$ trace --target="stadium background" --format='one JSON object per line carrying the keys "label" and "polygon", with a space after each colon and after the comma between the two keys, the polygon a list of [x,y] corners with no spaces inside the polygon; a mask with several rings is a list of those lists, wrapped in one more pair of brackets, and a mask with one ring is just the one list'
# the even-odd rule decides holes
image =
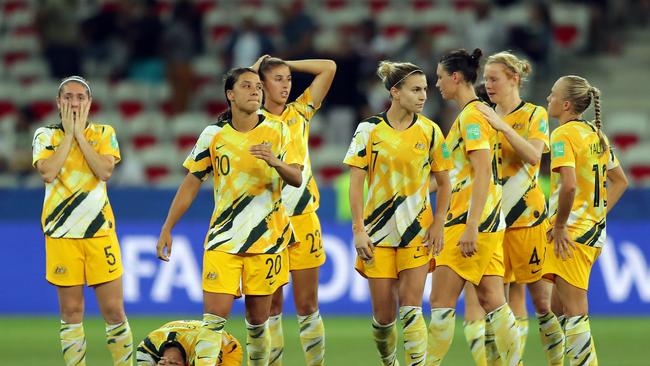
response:
{"label": "stadium background", "polygon": [[[650,170],[650,106],[647,102],[650,82],[650,1],[547,1],[398,0],[229,1],[4,0],[0,4],[0,232],[4,260],[0,268],[0,324],[4,365],[61,365],[57,339],[57,306],[55,289],[44,281],[44,253],[39,221],[43,195],[42,181],[31,167],[31,139],[37,126],[58,121],[54,101],[59,78],[76,73],[88,78],[94,91],[93,119],[116,127],[124,159],[109,182],[109,197],[114,208],[125,267],[125,301],[136,339],[166,321],[186,317],[199,318],[202,310],[200,283],[201,245],[212,208],[211,187],[208,183],[175,231],[174,257],[167,265],[155,259],[155,243],[162,222],[182,175],[181,162],[198,134],[225,106],[220,76],[231,66],[249,66],[261,54],[269,53],[290,59],[324,57],[335,59],[339,70],[329,95],[312,123],[310,149],[322,196],[320,214],[329,261],[323,269],[320,292],[321,308],[326,323],[329,365],[364,364],[376,359],[369,328],[370,305],[366,282],[353,272],[345,171],[340,163],[359,118],[386,107],[386,94],[373,72],[379,59],[408,60],[425,68],[432,86],[435,62],[448,48],[482,48],[486,54],[507,48],[534,62],[534,73],[522,92],[525,99],[542,105],[553,81],[562,74],[578,73],[603,90],[604,126],[633,185],[608,219],[608,242],[592,274],[589,299],[595,337],[602,365],[648,365],[642,354],[650,331]],[[86,299],[90,365],[109,365],[96,304],[91,290]],[[425,113],[438,122],[446,133],[456,111],[431,87]],[[287,365],[302,364],[294,317],[286,316]],[[459,323],[447,365],[471,363]],[[532,319],[525,364],[543,365],[543,358]],[[242,303],[238,302],[228,328],[243,341]],[[294,74],[293,98],[308,84],[309,78]],[[292,313],[292,299],[287,297],[287,314]]]}

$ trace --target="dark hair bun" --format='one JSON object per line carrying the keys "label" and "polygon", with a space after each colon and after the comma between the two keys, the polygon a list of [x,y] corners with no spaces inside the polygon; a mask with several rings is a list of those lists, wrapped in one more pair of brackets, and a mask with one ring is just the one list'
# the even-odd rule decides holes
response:
{"label": "dark hair bun", "polygon": [[480,59],[482,55],[482,53],[481,49],[477,48],[475,48],[470,57],[472,64],[477,67],[480,65]]}

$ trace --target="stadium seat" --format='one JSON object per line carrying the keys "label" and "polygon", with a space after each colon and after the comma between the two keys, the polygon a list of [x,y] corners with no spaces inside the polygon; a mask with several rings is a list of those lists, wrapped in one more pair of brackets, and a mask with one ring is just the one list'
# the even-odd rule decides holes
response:
{"label": "stadium seat", "polygon": [[583,49],[586,45],[588,37],[588,31],[590,18],[588,5],[569,3],[557,3],[555,2],[551,4],[551,16],[554,26],[554,37],[558,44],[564,49],[577,50]]}
{"label": "stadium seat", "polygon": [[15,97],[21,94],[16,92],[21,89],[19,85],[11,82],[6,81],[1,83],[0,84],[0,118],[5,116],[10,115],[16,112],[18,108],[17,107],[18,104]]}
{"label": "stadium seat", "polygon": [[647,137],[650,132],[650,120],[646,114],[641,112],[617,111],[608,114],[604,121],[603,127],[610,141],[617,147],[624,150],[638,143],[642,140]]}
{"label": "stadium seat", "polygon": [[150,90],[146,85],[126,81],[122,81],[115,86],[114,89],[115,98],[117,106],[121,114],[127,119],[132,118],[145,110],[148,106]]}
{"label": "stadium seat", "polygon": [[650,185],[650,143],[643,144],[639,144],[629,148],[628,150],[618,155],[622,164],[627,167],[633,182],[637,185],[647,186]]}
{"label": "stadium seat", "polygon": [[149,182],[154,183],[171,173],[172,171],[177,170],[182,164],[174,146],[164,143],[156,144],[138,151],[138,156],[145,170],[145,173]]}
{"label": "stadium seat", "polygon": [[140,114],[129,121],[127,127],[129,131],[130,139],[135,149],[138,150],[148,148],[166,139],[167,124],[167,120],[165,116],[159,112],[146,112]]}
{"label": "stadium seat", "polygon": [[30,58],[22,62],[18,62],[11,65],[8,69],[8,75],[15,80],[25,84],[41,80],[46,80],[49,76],[49,69],[46,63],[42,59],[34,57],[35,58]]}
{"label": "stadium seat", "polygon": [[27,97],[26,101],[36,120],[41,120],[57,110],[56,103],[56,99],[58,87],[58,83],[51,81],[39,81],[33,83],[27,87],[25,92]]}
{"label": "stadium seat", "polygon": [[193,112],[189,113],[183,113],[173,118],[170,122],[170,132],[177,149],[183,151],[194,146],[198,137],[206,126],[210,125],[210,119],[206,114],[198,112]]}

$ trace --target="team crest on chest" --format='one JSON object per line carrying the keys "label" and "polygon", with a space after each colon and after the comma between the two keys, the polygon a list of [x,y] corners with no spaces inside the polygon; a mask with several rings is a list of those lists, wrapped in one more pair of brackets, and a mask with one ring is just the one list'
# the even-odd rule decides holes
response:
{"label": "team crest on chest", "polygon": [[287,123],[290,126],[296,123],[297,123],[297,119],[296,118],[292,118],[288,120]]}
{"label": "team crest on chest", "polygon": [[513,129],[520,129],[524,128],[524,123],[520,123],[518,122],[513,125]]}
{"label": "team crest on chest", "polygon": [[415,148],[419,150],[423,150],[427,147],[426,146],[424,143],[420,142],[419,142],[415,144]]}

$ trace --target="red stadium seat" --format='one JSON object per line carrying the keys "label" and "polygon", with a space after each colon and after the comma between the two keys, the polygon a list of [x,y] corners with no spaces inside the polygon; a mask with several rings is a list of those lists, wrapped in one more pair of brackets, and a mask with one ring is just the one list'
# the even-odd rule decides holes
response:
{"label": "red stadium seat", "polygon": [[554,39],[561,45],[565,47],[569,47],[576,41],[578,34],[578,29],[573,25],[558,25],[554,27]]}
{"label": "red stadium seat", "polygon": [[169,168],[165,166],[150,166],[145,168],[145,172],[147,177],[147,179],[150,183],[154,183],[168,175],[170,172]]}
{"label": "red stadium seat", "polygon": [[620,135],[615,135],[611,137],[611,141],[619,148],[622,150],[624,150],[632,146],[637,144],[639,141],[639,136],[635,135],[623,134],[618,134]]}

